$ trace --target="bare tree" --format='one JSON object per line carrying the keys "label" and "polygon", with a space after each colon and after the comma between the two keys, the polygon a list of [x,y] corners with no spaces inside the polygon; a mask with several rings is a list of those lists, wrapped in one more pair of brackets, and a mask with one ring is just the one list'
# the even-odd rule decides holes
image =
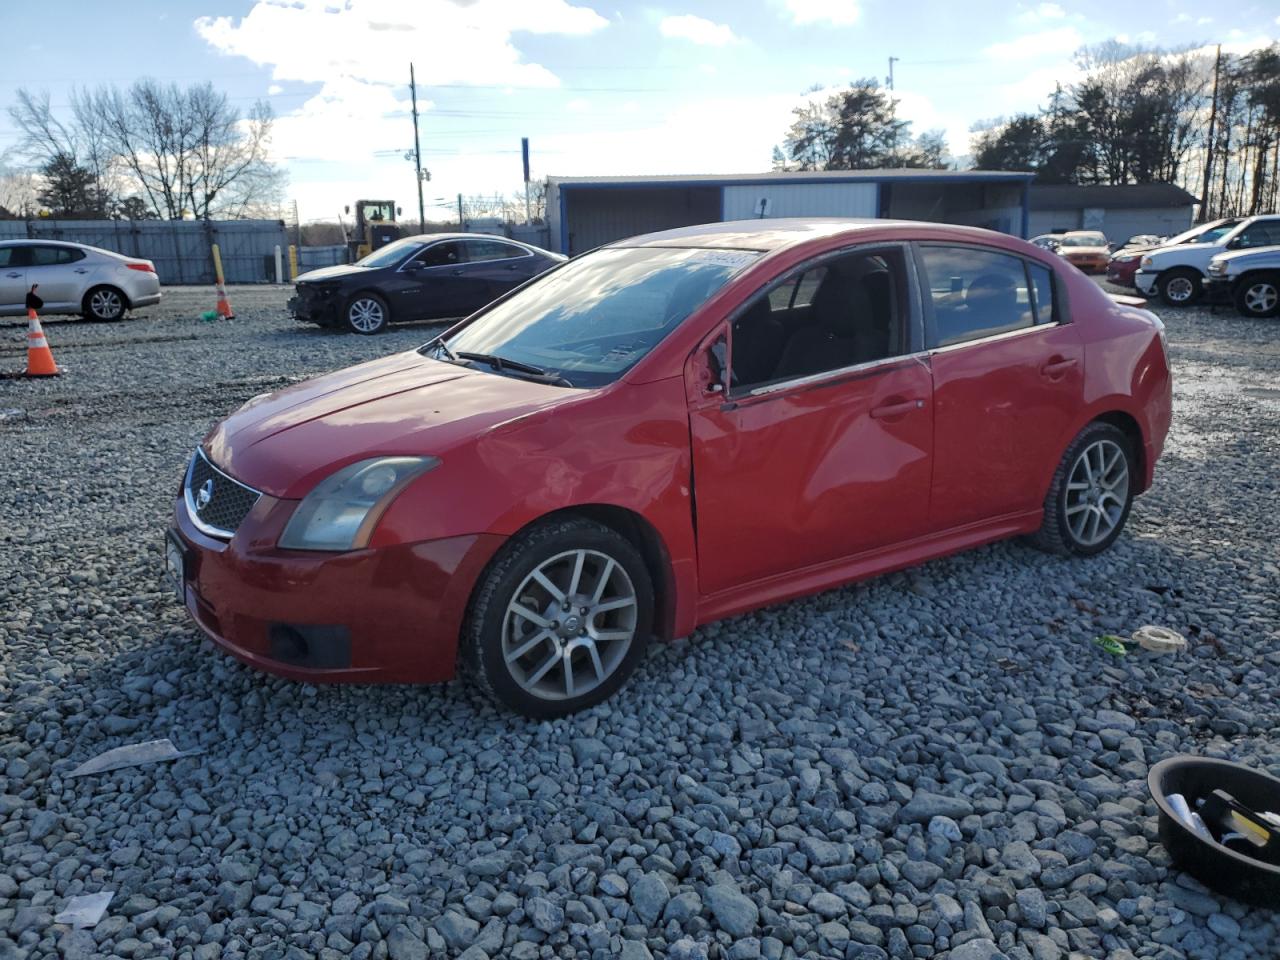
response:
{"label": "bare tree", "polygon": [[0,219],[11,219],[24,218],[34,213],[37,205],[37,195],[40,188],[37,176],[32,173],[13,169],[0,164]]}

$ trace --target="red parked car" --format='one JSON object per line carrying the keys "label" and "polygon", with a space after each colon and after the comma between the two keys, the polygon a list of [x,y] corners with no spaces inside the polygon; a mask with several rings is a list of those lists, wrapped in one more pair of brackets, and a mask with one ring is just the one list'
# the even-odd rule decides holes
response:
{"label": "red parked car", "polygon": [[1152,314],[1109,298],[1068,263],[1019,239],[971,228],[887,221],[772,220],[690,227],[621,241],[567,262],[484,308],[420,349],[355,366],[250,402],[210,431],[189,464],[169,538],[169,567],[191,616],[215,641],[247,664],[306,680],[435,682],[452,678],[459,662],[502,703],[532,716],[558,716],[601,700],[623,684],[651,640],[685,636],[703,623],[1019,534],[1054,552],[1086,556],[1105,550],[1122,531],[1134,496],[1149,488],[1171,418],[1171,386],[1161,322]]}

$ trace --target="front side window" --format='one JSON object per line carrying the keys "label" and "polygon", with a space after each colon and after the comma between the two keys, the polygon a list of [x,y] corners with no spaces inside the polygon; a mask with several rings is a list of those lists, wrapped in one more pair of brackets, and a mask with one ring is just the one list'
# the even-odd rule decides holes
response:
{"label": "front side window", "polygon": [[1236,248],[1246,248],[1263,246],[1280,245],[1280,222],[1272,221],[1258,221],[1242,229],[1236,237],[1232,246]]}
{"label": "front side window", "polygon": [[[652,247],[608,247],[586,254],[546,274],[488,310],[443,343],[451,354],[463,360],[466,353],[513,361],[563,378],[576,387],[597,387],[613,382],[653,349],[665,337],[733,277],[759,257],[758,251]],[[501,363],[484,366],[478,368],[501,370]],[[435,341],[423,350],[433,350]]]}
{"label": "front side window", "polygon": [[[1031,326],[1035,322],[1033,301],[1023,260],[1016,256],[975,248],[952,246],[922,246],[920,250],[933,317],[933,346],[946,346]],[[1051,293],[1047,300],[1051,310]]]}
{"label": "front side window", "polygon": [[840,256],[799,273],[756,299],[733,322],[730,360],[731,392],[742,393],[763,385],[800,378],[900,355],[906,351],[907,314],[902,253],[895,249],[852,253]]}
{"label": "front side window", "polygon": [[7,267],[18,262],[15,254],[19,248],[15,247],[0,247],[0,268]]}
{"label": "front side window", "polygon": [[463,244],[458,241],[443,241],[431,245],[415,258],[428,267],[447,266],[466,262],[467,258]]}

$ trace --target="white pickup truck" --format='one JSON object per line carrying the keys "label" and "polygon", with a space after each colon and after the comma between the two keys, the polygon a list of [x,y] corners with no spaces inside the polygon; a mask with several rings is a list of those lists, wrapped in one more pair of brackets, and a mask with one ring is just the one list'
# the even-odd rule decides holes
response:
{"label": "white pickup truck", "polygon": [[1137,288],[1147,296],[1158,295],[1166,305],[1181,306],[1192,304],[1202,296],[1210,262],[1216,255],[1229,251],[1280,244],[1280,215],[1264,215],[1238,219],[1222,220],[1187,242],[1155,248],[1144,253],[1134,278]]}
{"label": "white pickup truck", "polygon": [[1228,300],[1234,304],[1238,312],[1246,317],[1259,318],[1275,317],[1280,313],[1280,245],[1252,250],[1233,251],[1215,256],[1209,264],[1207,287],[1214,300]]}

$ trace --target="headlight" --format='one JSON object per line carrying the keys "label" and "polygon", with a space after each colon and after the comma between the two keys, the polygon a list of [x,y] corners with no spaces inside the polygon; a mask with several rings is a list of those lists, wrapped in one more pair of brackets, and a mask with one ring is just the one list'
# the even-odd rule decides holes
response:
{"label": "headlight", "polygon": [[1221,276],[1227,273],[1227,264],[1224,262],[1219,262],[1215,261],[1210,263],[1208,267],[1208,272],[1215,276]]}
{"label": "headlight", "polygon": [[1116,263],[1129,263],[1136,259],[1136,255],[1130,255],[1118,256],[1119,255],[1111,257],[1111,262]]}
{"label": "headlight", "polygon": [[378,520],[392,501],[411,480],[439,465],[440,459],[432,457],[378,457],[350,464],[323,480],[302,500],[289,521],[279,542],[281,548],[308,550],[341,551],[364,548]]}
{"label": "headlight", "polygon": [[1141,261],[1140,266],[1143,268],[1150,268],[1153,264],[1153,259],[1149,256],[1144,256]]}

